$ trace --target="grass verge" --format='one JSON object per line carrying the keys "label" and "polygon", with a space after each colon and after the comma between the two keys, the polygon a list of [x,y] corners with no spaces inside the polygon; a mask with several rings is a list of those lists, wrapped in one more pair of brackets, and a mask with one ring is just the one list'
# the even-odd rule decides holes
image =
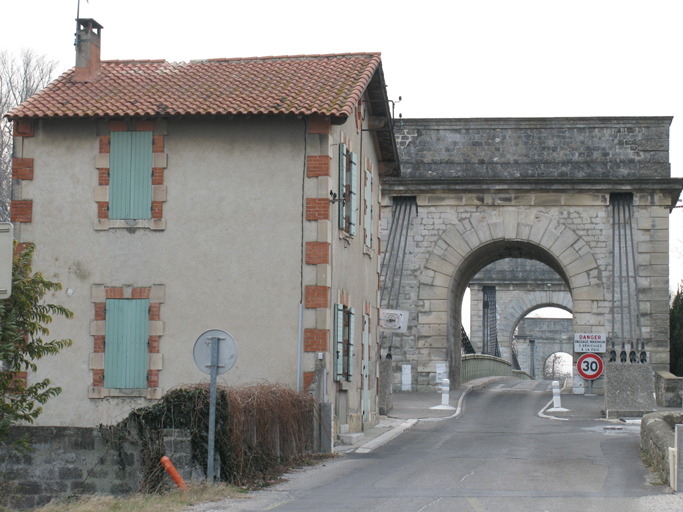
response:
{"label": "grass verge", "polygon": [[[165,493],[147,494],[136,494],[125,496],[115,497],[108,495],[91,495],[75,496],[53,500],[52,502],[44,506],[33,510],[32,512],[171,512],[182,511],[188,506],[231,498],[247,497],[245,490],[221,483],[216,485],[200,484],[190,484],[188,492],[182,492],[176,489]],[[0,511],[5,510],[9,512],[11,510],[0,507]]]}

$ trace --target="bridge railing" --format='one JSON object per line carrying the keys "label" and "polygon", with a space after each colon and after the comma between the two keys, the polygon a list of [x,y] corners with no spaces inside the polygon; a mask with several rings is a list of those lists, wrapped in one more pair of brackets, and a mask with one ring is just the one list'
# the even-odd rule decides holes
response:
{"label": "bridge railing", "polygon": [[481,354],[462,355],[461,377],[462,383],[479,378],[494,376],[505,376],[513,378],[526,379],[533,379],[533,377],[524,371],[512,369],[512,363],[503,359],[493,356]]}

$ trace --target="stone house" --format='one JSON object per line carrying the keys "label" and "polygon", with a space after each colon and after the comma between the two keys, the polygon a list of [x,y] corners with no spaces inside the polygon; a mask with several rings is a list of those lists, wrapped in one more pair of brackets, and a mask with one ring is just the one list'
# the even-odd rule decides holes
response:
{"label": "stone house", "polygon": [[195,339],[209,328],[225,329],[236,339],[239,355],[235,366],[218,381],[233,386],[268,382],[315,393],[319,400],[333,403],[334,425],[355,432],[376,421],[379,347],[377,334],[380,179],[400,172],[380,54],[374,53],[189,61],[100,61],[101,25],[91,19],[80,19],[76,66],[7,115],[15,123],[12,218],[19,243],[36,243],[33,268],[63,285],[63,290],[46,299],[72,309],[75,320],[55,319],[49,336],[71,338],[74,346],[40,362],[38,373],[27,379],[48,377],[64,391],[45,406],[38,425],[87,426],[118,421],[133,408],[151,404],[171,388],[208,380],[192,360]]}

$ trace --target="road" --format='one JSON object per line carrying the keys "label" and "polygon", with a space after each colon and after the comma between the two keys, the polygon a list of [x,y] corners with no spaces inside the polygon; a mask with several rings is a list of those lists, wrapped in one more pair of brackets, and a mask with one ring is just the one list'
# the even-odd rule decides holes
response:
{"label": "road", "polygon": [[678,495],[667,495],[668,487],[649,483],[657,478],[641,463],[639,445],[639,426],[595,419],[600,398],[563,395],[563,406],[572,410],[567,421],[538,418],[537,414],[551,398],[548,382],[510,380],[466,396],[463,414],[456,419],[434,422],[420,422],[397,438],[368,454],[350,454],[289,476],[289,481],[252,494],[250,498],[203,505],[192,509],[199,512],[274,510],[281,512],[297,511],[432,512],[450,511],[499,512],[507,511],[620,512],[683,510],[683,499]]}

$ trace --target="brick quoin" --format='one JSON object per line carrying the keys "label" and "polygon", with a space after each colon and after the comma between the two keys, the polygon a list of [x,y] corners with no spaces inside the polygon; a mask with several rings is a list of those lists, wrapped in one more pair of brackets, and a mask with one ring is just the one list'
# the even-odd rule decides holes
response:
{"label": "brick quoin", "polygon": [[13,128],[13,137],[34,137],[33,123],[28,120],[18,120],[14,121]]}
{"label": "brick quoin", "polygon": [[306,253],[305,262],[310,265],[325,264],[329,264],[330,254],[330,244],[326,242],[306,242]]}
{"label": "brick quoin", "polygon": [[306,169],[307,177],[330,176],[331,162],[331,157],[324,155],[308,155],[307,160]]}
{"label": "brick quoin", "polygon": [[154,320],[152,321],[160,320],[160,303],[150,303],[149,310],[150,308],[149,316],[149,320]]}
{"label": "brick quoin", "polygon": [[105,311],[106,307],[106,303],[104,302],[97,302],[99,303],[94,303],[95,313],[94,319],[97,320],[104,320],[106,319],[106,315]]}
{"label": "brick quoin", "polygon": [[99,153],[110,153],[110,136],[100,136],[99,141]]}
{"label": "brick quoin", "polygon": [[303,375],[303,392],[307,392],[311,385],[314,377],[314,372],[304,372]]}
{"label": "brick quoin", "polygon": [[305,286],[305,308],[329,308],[329,287],[321,286]]}
{"label": "brick quoin", "polygon": [[326,116],[315,115],[311,115],[307,117],[307,133],[312,134],[331,134],[331,122],[330,118]]}
{"label": "brick quoin", "polygon": [[148,370],[148,381],[147,379],[148,386],[146,387],[151,388],[158,387],[158,370]]}
{"label": "brick quoin", "polygon": [[93,387],[103,387],[104,385],[104,370],[102,369],[94,369],[93,372]]}
{"label": "brick quoin", "polygon": [[105,168],[100,168],[99,170],[98,168],[99,185],[102,186],[108,186],[109,184],[109,169]]}
{"label": "brick quoin", "polygon": [[105,351],[105,336],[103,335],[98,335],[94,336],[94,352],[97,353],[104,353]]}
{"label": "brick quoin", "polygon": [[162,168],[153,168],[152,171],[152,185],[163,185],[163,173],[164,169]]}
{"label": "brick quoin", "polygon": [[123,288],[119,287],[105,287],[105,298],[110,299],[122,299],[123,297]]}
{"label": "brick quoin", "polygon": [[100,219],[108,219],[108,202],[97,202],[98,210],[98,214],[97,218]]}
{"label": "brick quoin", "polygon": [[32,245],[32,243],[17,243],[17,244],[14,250],[13,257],[17,257],[28,245]]}
{"label": "brick quoin", "polygon": [[33,158],[12,158],[12,179],[33,180],[34,162]]}
{"label": "brick quoin", "polygon": [[159,353],[159,336],[149,336],[148,344],[149,348],[148,349],[148,353]]}
{"label": "brick quoin", "polygon": [[304,352],[326,352],[329,332],[328,330],[320,329],[304,329]]}
{"label": "brick quoin", "polygon": [[32,200],[19,200],[15,201],[11,201],[11,211],[10,209],[11,217],[11,222],[24,222],[28,223],[32,222]]}
{"label": "brick quoin", "polygon": [[312,221],[319,220],[330,220],[330,201],[326,198],[319,199],[317,198],[306,198],[306,220]]}
{"label": "brick quoin", "polygon": [[127,131],[128,127],[128,125],[127,121],[110,121],[109,126],[111,132],[114,132]]}
{"label": "brick quoin", "polygon": [[163,202],[159,201],[152,201],[152,205],[151,216],[152,219],[161,219],[163,216]]}
{"label": "brick quoin", "polygon": [[144,121],[138,121],[136,124],[136,131],[153,131],[155,122],[152,120],[146,120]]}
{"label": "brick quoin", "polygon": [[147,287],[145,288],[133,288],[131,297],[134,299],[148,299],[150,296],[151,288]]}
{"label": "brick quoin", "polygon": [[153,136],[153,153],[163,153],[164,151],[164,136],[162,135],[155,135],[157,136]]}

